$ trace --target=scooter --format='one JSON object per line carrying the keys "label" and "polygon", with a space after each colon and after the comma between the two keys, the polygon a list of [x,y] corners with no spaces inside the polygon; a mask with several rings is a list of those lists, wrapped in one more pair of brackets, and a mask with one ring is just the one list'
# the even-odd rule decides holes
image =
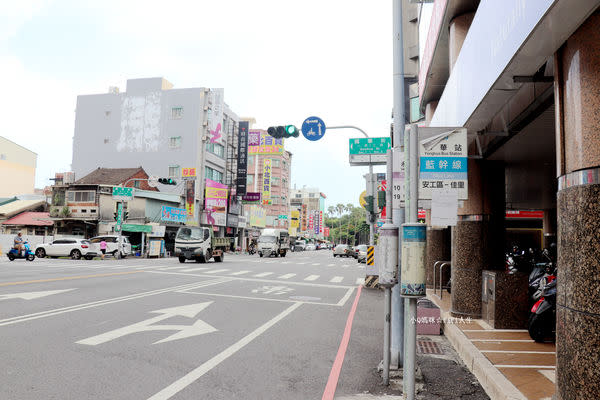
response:
{"label": "scooter", "polygon": [[16,249],[12,248],[8,253],[7,251],[7,256],[10,261],[12,261],[16,259],[27,259],[28,261],[32,261],[35,259],[35,255],[31,250],[29,245],[27,241],[23,243],[24,250],[20,252]]}
{"label": "scooter", "polygon": [[536,342],[555,341],[556,331],[556,311],[557,281],[556,268],[553,272],[548,273],[540,279],[539,288],[533,296],[534,304],[531,311],[528,323],[528,330],[531,338]]}

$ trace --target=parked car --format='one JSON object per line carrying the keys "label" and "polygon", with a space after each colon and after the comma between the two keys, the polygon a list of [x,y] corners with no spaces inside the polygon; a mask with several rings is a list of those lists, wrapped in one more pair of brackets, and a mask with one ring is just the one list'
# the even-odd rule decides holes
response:
{"label": "parked car", "polygon": [[343,257],[341,256],[346,257],[350,256],[347,250],[349,249],[349,246],[345,244],[338,244],[333,250],[333,256],[336,257],[336,256]]}
{"label": "parked car", "polygon": [[367,247],[369,246],[365,245],[361,245],[357,246],[357,262],[360,263],[366,263]]}
{"label": "parked car", "polygon": [[312,251],[316,250],[316,246],[312,243],[308,243],[310,244],[307,244],[305,250],[308,251]]}
{"label": "parked car", "polygon": [[37,246],[34,254],[39,258],[43,258],[47,256],[51,257],[68,256],[74,259],[80,259],[83,257],[88,260],[90,260],[100,252],[91,243],[88,239],[62,238],[64,239],[57,239],[49,243],[44,243]]}
{"label": "parked car", "polygon": [[[106,254],[111,254],[116,257],[117,255],[119,235],[104,235],[91,238],[90,241],[94,246],[96,252],[100,255],[100,243],[103,239],[107,244]],[[128,255],[132,254],[132,248],[131,244],[126,236],[122,236],[121,257],[125,257]]]}

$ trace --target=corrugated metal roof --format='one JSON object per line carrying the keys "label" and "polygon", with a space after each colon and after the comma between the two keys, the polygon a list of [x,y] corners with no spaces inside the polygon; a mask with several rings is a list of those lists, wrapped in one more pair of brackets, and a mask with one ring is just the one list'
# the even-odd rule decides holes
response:
{"label": "corrugated metal roof", "polygon": [[0,206],[0,216],[9,217],[24,211],[30,210],[42,205],[45,201],[35,200],[17,200]]}

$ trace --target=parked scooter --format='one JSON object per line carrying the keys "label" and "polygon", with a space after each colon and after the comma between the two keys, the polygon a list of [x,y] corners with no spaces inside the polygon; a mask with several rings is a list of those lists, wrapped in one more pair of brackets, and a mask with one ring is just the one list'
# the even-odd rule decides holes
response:
{"label": "parked scooter", "polygon": [[26,240],[23,244],[23,250],[21,251],[18,250],[13,248],[9,251],[7,252],[7,256],[10,261],[14,261],[16,259],[26,259],[29,261],[33,261],[35,258],[35,254],[31,250],[29,245],[27,241]]}
{"label": "parked scooter", "polygon": [[[549,263],[544,275],[539,280],[538,290],[533,295],[534,303],[532,307],[528,323],[528,330],[531,338],[537,342],[555,341],[556,329],[555,331],[556,321],[557,272],[553,263]],[[550,267],[553,271],[549,271]]]}

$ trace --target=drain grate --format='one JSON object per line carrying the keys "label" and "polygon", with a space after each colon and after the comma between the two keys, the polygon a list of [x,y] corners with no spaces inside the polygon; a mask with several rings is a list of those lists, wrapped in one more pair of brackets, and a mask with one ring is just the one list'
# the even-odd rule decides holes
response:
{"label": "drain grate", "polygon": [[419,353],[422,354],[444,354],[443,350],[439,347],[438,343],[432,341],[418,340],[417,343],[417,348]]}

